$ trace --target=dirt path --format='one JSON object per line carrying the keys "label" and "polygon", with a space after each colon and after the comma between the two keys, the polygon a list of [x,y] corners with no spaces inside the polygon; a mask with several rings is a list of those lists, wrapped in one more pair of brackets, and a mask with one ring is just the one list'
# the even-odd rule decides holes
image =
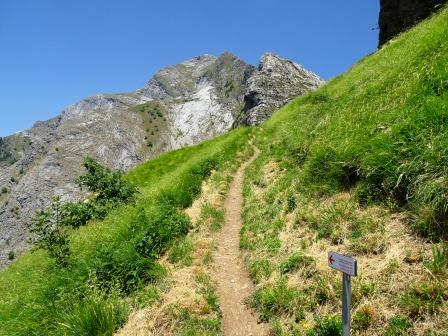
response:
{"label": "dirt path", "polygon": [[225,223],[219,235],[217,244],[217,249],[214,259],[214,270],[213,277],[217,284],[217,291],[219,296],[223,317],[223,330],[224,336],[259,336],[268,335],[268,326],[258,323],[258,318],[254,312],[244,304],[245,299],[251,294],[253,287],[240,252],[239,245],[240,231],[242,224],[242,220],[241,216],[243,201],[242,191],[243,185],[243,179],[245,168],[259,155],[259,150],[255,147],[255,152],[251,159],[245,163],[240,167],[235,175],[226,200],[224,205],[225,217]]}

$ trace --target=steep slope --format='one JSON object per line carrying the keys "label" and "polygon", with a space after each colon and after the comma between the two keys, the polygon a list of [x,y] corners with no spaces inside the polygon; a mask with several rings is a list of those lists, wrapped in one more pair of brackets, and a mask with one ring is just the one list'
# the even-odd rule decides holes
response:
{"label": "steep slope", "polygon": [[244,220],[240,244],[244,250],[248,268],[257,285],[249,304],[258,311],[263,321],[270,322],[277,335],[341,335],[341,274],[328,267],[327,252],[334,251],[350,255],[358,260],[359,275],[352,281],[352,331],[356,335],[448,335],[447,315],[448,311],[448,128],[448,7],[442,12],[402,35],[373,55],[361,60],[349,71],[315,92],[298,99],[280,110],[257,131],[256,144],[263,152],[246,174]]}
{"label": "steep slope", "polygon": [[[244,109],[249,79],[261,72],[230,53],[226,52],[219,57],[203,55],[163,69],[156,73],[143,88],[131,93],[121,94],[100,94],[83,100],[65,109],[60,116],[48,121],[37,123],[33,128],[2,139],[0,146],[0,235],[0,266],[11,261],[14,255],[27,248],[28,224],[33,213],[46,207],[55,195],[61,196],[64,201],[76,199],[82,196],[72,181],[83,171],[80,162],[84,156],[92,156],[108,167],[125,171],[163,152],[198,143],[221,134],[240,124],[235,121],[242,119],[241,113],[250,113],[257,105]],[[299,93],[304,93],[303,88],[312,89],[321,83],[314,74],[308,73],[290,85],[288,98],[272,96],[268,107],[263,107],[265,115],[273,112],[275,106]],[[277,82],[283,77],[286,81],[297,76],[289,61],[283,60],[272,54],[265,54],[260,67],[274,58],[277,65],[273,71],[264,74],[263,78],[275,77]],[[276,83],[261,88],[261,92],[272,88]]]}

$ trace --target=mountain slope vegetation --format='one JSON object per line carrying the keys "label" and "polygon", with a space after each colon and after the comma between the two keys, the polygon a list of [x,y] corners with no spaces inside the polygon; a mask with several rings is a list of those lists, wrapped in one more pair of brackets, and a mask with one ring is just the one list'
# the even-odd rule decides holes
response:
{"label": "mountain slope vegetation", "polygon": [[256,144],[263,152],[246,174],[244,224],[241,235],[241,246],[245,251],[247,265],[258,287],[248,302],[258,310],[263,320],[271,322],[277,335],[337,335],[340,329],[341,281],[339,273],[328,269],[326,257],[330,249],[355,256],[359,263],[360,275],[353,281],[353,329],[359,335],[447,335],[448,327],[445,317],[448,311],[448,212],[447,156],[448,140],[448,9],[396,39],[373,55],[362,60],[347,73],[335,79],[319,90],[295,101],[281,109],[255,133]]}
{"label": "mountain slope vegetation", "polygon": [[[447,335],[448,327],[445,317],[448,312],[448,182],[448,130],[448,10],[444,9],[437,15],[397,38],[376,53],[362,60],[346,73],[316,91],[298,99],[276,112],[270,120],[258,127],[238,130],[200,145],[165,154],[133,170],[127,177],[140,188],[140,195],[134,204],[117,207],[104,221],[94,221],[74,232],[69,240],[73,258],[69,267],[58,268],[43,250],[27,253],[9,268],[0,273],[0,335],[110,335],[125,322],[129,310],[157,303],[160,280],[168,275],[157,259],[171,248],[175,231],[184,236],[186,230],[176,226],[186,222],[182,212],[200,192],[202,182],[214,171],[220,172],[237,163],[237,153],[247,149],[250,133],[261,153],[246,174],[244,193],[245,201],[240,246],[256,288],[248,303],[258,311],[262,319],[271,323],[274,335],[338,335],[341,286],[340,275],[326,267],[326,252],[331,249],[352,255],[359,259],[360,275],[353,281],[353,328],[357,335]],[[188,319],[188,331],[176,334],[193,335],[219,334],[219,314],[215,313],[212,328],[195,318]],[[151,249],[153,241],[164,242],[161,249]],[[205,328],[195,328],[196,321]]]}

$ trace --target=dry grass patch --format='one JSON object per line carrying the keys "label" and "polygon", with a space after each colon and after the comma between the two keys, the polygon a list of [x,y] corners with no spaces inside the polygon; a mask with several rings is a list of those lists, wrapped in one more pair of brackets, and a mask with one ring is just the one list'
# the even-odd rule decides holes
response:
{"label": "dry grass patch", "polygon": [[[327,262],[327,254],[329,250],[357,257],[360,276],[353,278],[353,329],[355,335],[448,335],[448,327],[443,318],[448,312],[447,273],[444,268],[448,267],[448,249],[436,248],[430,243],[418,237],[411,230],[405,213],[392,213],[382,206],[360,206],[351,192],[344,192],[327,197],[294,193],[293,208],[289,199],[295,187],[293,181],[288,181],[288,175],[277,174],[270,184],[261,189],[253,181],[259,181],[259,175],[246,183],[250,188],[245,197],[245,220],[242,239],[246,244],[245,259],[256,287],[250,304],[270,321],[277,335],[314,335],[321,328],[336,328],[340,312],[342,286],[340,273],[329,269]],[[292,294],[288,296],[281,296],[279,292]],[[273,250],[274,241],[277,247]]]}

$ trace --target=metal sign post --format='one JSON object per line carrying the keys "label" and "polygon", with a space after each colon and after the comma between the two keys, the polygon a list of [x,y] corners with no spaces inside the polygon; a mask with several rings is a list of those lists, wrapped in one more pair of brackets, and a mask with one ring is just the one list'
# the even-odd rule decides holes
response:
{"label": "metal sign post", "polygon": [[342,272],[343,274],[342,308],[343,335],[344,336],[350,336],[350,323],[351,319],[350,315],[351,305],[351,276],[357,276],[357,261],[353,258],[334,252],[328,252],[328,265],[332,268]]}

